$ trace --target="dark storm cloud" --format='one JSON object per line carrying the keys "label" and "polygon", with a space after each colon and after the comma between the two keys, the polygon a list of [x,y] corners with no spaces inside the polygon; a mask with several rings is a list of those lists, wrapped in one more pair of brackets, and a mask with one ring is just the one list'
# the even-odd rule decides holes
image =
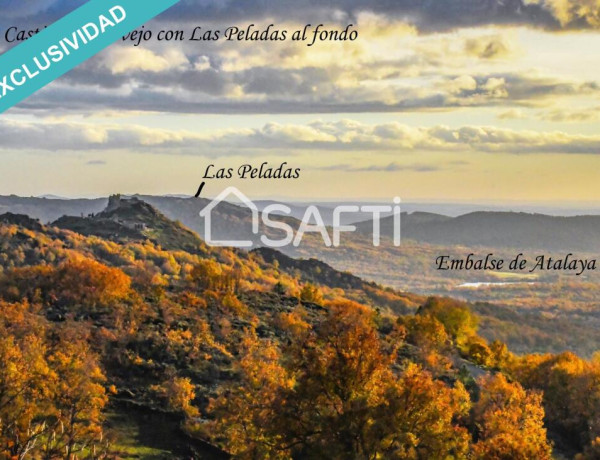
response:
{"label": "dark storm cloud", "polygon": [[[423,32],[428,32],[483,25],[524,24],[548,29],[596,27],[593,6],[578,14],[577,7],[581,0],[562,0],[575,10],[566,24],[551,3],[544,0],[405,0],[334,0],[326,2],[315,0],[183,0],[180,4],[166,12],[160,19],[176,21],[245,21],[249,19],[273,18],[277,20],[288,19],[317,22],[334,22],[343,15],[343,20],[354,20],[358,12],[366,10],[399,19],[405,19],[414,24]],[[582,0],[588,3],[595,0]]]}
{"label": "dark storm cloud", "polygon": [[[477,83],[477,87],[473,89],[467,89],[460,92],[459,97],[465,101],[474,96],[490,96],[485,105],[497,105],[498,99],[513,103],[526,105],[554,97],[597,94],[600,88],[596,82],[589,81],[585,82],[574,82],[545,77],[534,77],[511,73],[505,74],[493,74],[472,77]],[[502,90],[502,95],[494,94],[494,88],[490,88],[490,81],[497,81],[497,89]],[[492,104],[495,99],[496,104]],[[447,78],[451,80],[452,76]]]}
{"label": "dark storm cloud", "polygon": [[[597,95],[600,89],[595,82],[576,82],[515,74],[491,74],[471,77],[475,86],[456,91],[452,89],[453,81],[461,76],[448,76],[425,92],[425,85],[419,93],[412,94],[401,87],[394,90],[394,101],[390,102],[377,94],[365,93],[360,86],[340,88],[329,70],[308,67],[300,69],[277,69],[261,67],[232,72],[219,71],[214,69],[195,70],[188,68],[169,69],[162,72],[148,72],[136,71],[129,74],[115,74],[93,62],[89,62],[65,76],[59,83],[44,89],[21,103],[16,110],[31,109],[39,113],[51,109],[63,111],[85,112],[91,110],[127,110],[156,111],[172,113],[245,114],[280,113],[327,113],[402,112],[463,107],[478,107],[525,106],[535,105],[551,98],[576,95]],[[235,88],[242,89],[245,98],[239,99],[239,94],[230,94]],[[102,87],[104,91],[90,91],[93,86]]]}
{"label": "dark storm cloud", "polygon": [[[297,20],[301,22],[327,22],[352,21],[360,11],[368,10],[398,19],[405,19],[414,24],[423,32],[427,32],[482,25],[521,24],[553,30],[561,29],[596,28],[599,8],[596,0],[565,0],[552,2],[544,0],[333,0],[325,2],[318,0],[184,0],[160,16],[159,20],[179,23],[236,22],[271,18],[275,21],[288,20]],[[15,18],[40,25],[49,24],[83,3],[83,0],[64,0],[60,1],[36,0],[25,2],[21,0],[9,0],[9,6],[3,5],[4,16],[0,23],[6,25]]]}
{"label": "dark storm cloud", "polygon": [[[319,86],[332,84],[330,72],[324,69],[310,67],[299,69],[286,69],[266,67],[257,67],[235,72],[227,72],[212,68],[202,69],[181,68],[160,72],[146,72],[138,70],[116,74],[105,68],[96,60],[91,60],[76,68],[63,77],[62,82],[82,86],[97,86],[106,89],[117,89],[133,83],[138,85],[145,91],[152,91],[166,88],[216,96],[226,96],[229,90],[236,85],[242,88],[245,94],[250,95],[287,96],[300,96],[314,93]],[[174,111],[179,111],[174,107]]]}
{"label": "dark storm cloud", "polygon": [[234,76],[234,80],[244,88],[245,93],[250,94],[293,95],[304,95],[314,93],[317,86],[330,83],[331,79],[330,73],[324,69],[310,67],[299,69],[284,69],[264,67],[259,67],[246,70],[238,73]]}
{"label": "dark storm cloud", "polygon": [[[256,53],[256,48],[231,47],[220,44],[151,44],[138,48],[123,44],[111,48],[73,70],[59,80],[20,104],[13,112],[30,111],[35,114],[124,110],[175,113],[241,114],[274,114],[396,112],[469,107],[486,107],[532,105],[553,97],[597,94],[599,89],[595,82],[574,82],[516,74],[459,75],[461,58],[472,57],[487,60],[500,59],[510,54],[510,44],[500,34],[488,37],[467,39],[456,55],[449,55],[443,45],[432,51],[425,46],[404,57],[372,57],[368,41],[347,52],[315,59],[289,47],[281,49],[272,44],[256,47],[265,53]],[[184,0],[158,19],[166,24],[188,23],[196,25],[208,21],[219,23],[258,19],[300,21],[320,10],[338,21],[352,20],[351,16],[365,10],[373,10],[401,27],[404,19],[417,24],[422,31],[440,30],[465,25],[518,22],[551,26],[545,0],[436,0],[312,1]],[[54,2],[35,0],[33,6],[37,17],[50,17],[76,7],[81,1]],[[574,12],[562,7],[559,15],[562,21]],[[423,78],[419,89],[410,83],[410,78]],[[366,26],[376,36],[378,24]],[[569,0],[552,0],[554,6]],[[436,37],[424,37],[425,42]],[[13,10],[15,15],[23,8]]]}

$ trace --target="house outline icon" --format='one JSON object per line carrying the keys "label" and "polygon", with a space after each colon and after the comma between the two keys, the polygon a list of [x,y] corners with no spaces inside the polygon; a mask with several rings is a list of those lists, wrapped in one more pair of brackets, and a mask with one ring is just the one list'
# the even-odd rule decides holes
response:
{"label": "house outline icon", "polygon": [[204,238],[206,243],[212,246],[250,247],[253,246],[253,242],[248,240],[234,241],[236,240],[212,240],[212,217],[212,210],[227,197],[230,195],[234,195],[252,211],[252,232],[257,235],[259,231],[259,211],[255,204],[244,194],[234,186],[230,186],[224,190],[217,196],[205,207],[200,211],[199,215],[204,218],[205,222],[204,229]]}

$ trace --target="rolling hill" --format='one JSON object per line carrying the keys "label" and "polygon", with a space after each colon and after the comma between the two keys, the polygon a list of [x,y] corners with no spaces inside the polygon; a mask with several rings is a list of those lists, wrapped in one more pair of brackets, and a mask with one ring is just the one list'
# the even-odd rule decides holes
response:
{"label": "rolling hill", "polygon": [[[520,212],[473,212],[456,217],[424,212],[402,213],[402,233],[403,239],[424,243],[449,246],[453,245],[510,248],[522,250],[531,249],[592,252],[600,250],[600,216],[590,215],[563,217]],[[107,206],[108,198],[72,200],[9,196],[2,196],[0,200],[0,213],[26,214],[43,222],[52,222],[64,216],[81,217],[99,213]],[[165,196],[150,196],[138,195],[139,199],[150,204],[170,219],[178,221],[200,235],[204,234],[204,220],[198,214],[211,200]],[[224,239],[249,239],[259,245],[258,239],[251,231],[251,212],[246,208],[223,201],[213,211],[213,233]],[[372,232],[372,221],[367,220],[356,223],[358,230],[368,240]],[[384,217],[381,223],[381,234],[390,236],[392,232],[392,217]],[[298,220],[293,217],[281,217],[294,227],[298,227]],[[301,207],[294,206],[294,215],[301,214]],[[74,225],[74,220],[68,225]]]}
{"label": "rolling hill", "polygon": [[[600,216],[584,216],[560,217],[537,214],[506,212],[475,212],[453,218],[434,214],[415,213],[402,216],[402,237],[407,240],[440,245],[457,245],[473,247],[479,246],[497,248],[512,248],[521,250],[532,249],[563,251],[577,251],[592,252],[600,250]],[[391,237],[393,230],[392,218],[383,218],[381,225],[381,233]],[[358,230],[365,235],[371,235],[373,226],[371,220],[357,223]]]}
{"label": "rolling hill", "polygon": [[[227,248],[207,248],[197,235],[138,198],[125,199],[116,196],[109,199],[105,209],[86,217],[62,217],[49,226],[22,214],[0,214],[0,366],[14,378],[0,378],[2,420],[25,420],[8,426],[24,439],[34,433],[46,442],[28,445],[38,458],[60,458],[51,453],[75,444],[109,458],[134,459],[240,458],[255,444],[254,458],[264,458],[264,438],[269,437],[267,449],[282,458],[305,458],[316,449],[345,449],[341,455],[318,454],[313,458],[357,458],[355,447],[344,440],[366,435],[375,458],[406,458],[388,455],[390,444],[412,447],[412,440],[427,435],[436,441],[435,452],[427,458],[445,458],[461,449],[460,459],[488,446],[481,425],[500,430],[498,436],[540,440],[536,452],[577,453],[593,445],[586,427],[596,420],[594,412],[579,410],[594,387],[582,387],[582,382],[597,382],[600,368],[571,354],[518,357],[503,344],[477,334],[478,322],[490,332],[530,334],[550,331],[551,320],[526,327],[517,311],[500,316],[492,304],[472,306],[449,298],[429,298],[380,286],[313,258],[298,260],[271,249],[259,248],[249,252]],[[490,417],[505,416],[486,401],[507,395],[506,416],[531,417],[535,421],[518,426],[489,423]],[[577,375],[568,374],[568,406],[553,392],[542,393],[548,382],[565,381],[559,365],[576,362]],[[565,409],[577,420],[575,432],[559,418]],[[552,422],[554,446],[547,440],[543,408]],[[4,426],[0,432],[6,450],[21,448],[7,437]],[[355,429],[355,420],[361,420],[376,430]],[[569,334],[580,339],[586,330],[570,329]],[[292,442],[278,445],[283,436],[291,436]],[[427,431],[434,425],[444,433]],[[419,216],[430,222],[436,216]],[[472,307],[483,314],[475,318]],[[544,338],[557,341],[549,332]]]}

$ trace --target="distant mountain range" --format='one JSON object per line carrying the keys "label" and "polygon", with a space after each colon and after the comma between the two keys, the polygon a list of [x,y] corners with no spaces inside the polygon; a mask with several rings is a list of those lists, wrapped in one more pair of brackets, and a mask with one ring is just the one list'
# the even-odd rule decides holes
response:
{"label": "distant mountain range", "polygon": [[[434,259],[441,254],[464,255],[470,252],[485,254],[489,251],[506,258],[535,247],[553,255],[553,250],[591,253],[600,249],[599,216],[553,217],[536,214],[476,212],[457,217],[449,217],[433,213],[415,212],[402,215],[403,245],[398,248],[385,241],[381,247],[373,247],[370,236],[372,221],[356,223],[359,232],[347,235],[340,248],[326,248],[318,238],[307,237],[299,248],[289,246],[278,250],[256,247],[251,252],[233,250],[229,252],[258,261],[267,272],[273,267],[303,281],[343,290],[360,301],[382,305],[397,313],[402,313],[417,306],[424,295],[437,294],[478,302],[495,302],[493,307],[478,303],[473,307],[483,315],[482,333],[493,339],[499,334],[518,351],[575,349],[587,356],[598,350],[597,329],[600,322],[598,286],[599,276],[592,272],[581,277],[553,274],[544,275],[530,282],[499,284],[496,288],[464,289],[462,283],[473,282],[523,281],[515,278],[496,277],[493,273],[437,272]],[[217,254],[225,254],[221,248],[210,247],[202,240],[204,221],[198,213],[211,201],[204,199],[169,197],[138,197],[124,199],[115,195],[109,199],[79,200],[61,200],[34,198],[0,197],[0,224],[16,225],[37,232],[59,233],[59,228],[125,245],[148,240],[166,250],[212,258]],[[223,201],[212,212],[213,233],[220,239],[257,239],[251,232],[251,210]],[[33,246],[22,254],[27,260],[39,253]],[[511,324],[522,324],[531,331],[525,336]],[[383,219],[382,233],[390,232],[390,221]],[[14,239],[29,240],[28,233],[20,231]],[[291,217],[285,217],[293,227],[299,222]],[[560,334],[556,329],[560,320]]]}
{"label": "distant mountain range", "polygon": [[[600,216],[583,216],[561,217],[536,214],[505,212],[475,212],[452,218],[436,214],[416,212],[412,214],[402,214],[402,239],[439,245],[481,246],[494,248],[535,249],[550,251],[575,251],[592,252],[600,250]],[[381,234],[389,236],[393,235],[393,222],[390,216],[381,221]],[[366,235],[372,234],[373,224],[371,220],[357,224],[357,230]]]}
{"label": "distant mountain range", "polygon": [[0,196],[0,215],[9,212],[16,214],[24,214],[34,218],[38,219],[43,223],[48,223],[54,221],[63,216],[82,216],[102,211],[107,206],[108,198],[86,199],[66,199],[39,197],[20,197],[13,195],[8,196]]}
{"label": "distant mountain range", "polygon": [[[532,249],[591,252],[600,250],[600,216],[595,215],[562,217],[520,212],[473,212],[456,217],[426,212],[402,213],[402,239],[445,246],[491,247],[521,249]],[[43,223],[58,221],[61,226],[78,226],[77,220],[63,218],[67,216],[85,218],[90,215],[98,215],[108,204],[108,198],[84,199],[25,198],[12,195],[0,197],[0,214],[8,212],[27,215],[39,219]],[[139,199],[152,205],[170,219],[179,221],[202,236],[204,232],[204,219],[198,214],[211,201],[204,198],[186,198],[170,196],[151,196],[139,195]],[[251,231],[251,211],[237,204],[222,202],[214,209],[212,221],[213,233],[220,239],[250,239],[259,245],[259,240]],[[304,214],[302,204],[291,205],[293,217],[281,217],[295,227],[299,226],[296,217]],[[359,232],[369,239],[373,228],[372,221],[366,220],[356,224]],[[392,217],[384,217],[381,223],[382,235],[392,236]],[[329,215],[333,203],[319,206],[323,215]],[[263,209],[269,202],[258,202],[259,209]]]}

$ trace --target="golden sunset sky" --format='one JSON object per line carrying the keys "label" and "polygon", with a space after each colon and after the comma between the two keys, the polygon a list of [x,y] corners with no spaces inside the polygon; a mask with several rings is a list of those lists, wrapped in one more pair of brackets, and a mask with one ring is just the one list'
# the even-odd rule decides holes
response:
{"label": "golden sunset sky", "polygon": [[[600,2],[596,0],[460,0],[444,2],[397,1],[334,1],[317,7],[312,1],[264,1],[186,0],[145,27],[155,33],[163,29],[181,29],[189,36],[194,27],[219,31],[231,26],[296,30],[309,23],[339,30],[351,23],[360,35],[355,42],[318,43],[311,47],[302,42],[159,42],[154,39],[137,47],[125,42],[114,45],[0,117],[0,194],[83,196],[101,196],[116,192],[157,194],[194,193],[208,164],[233,168],[245,163],[287,164],[303,169],[299,181],[210,181],[206,190],[213,196],[228,185],[237,185],[252,197],[304,199],[379,199],[399,195],[405,200],[492,202],[599,202],[600,190]],[[50,23],[82,2],[37,0],[25,6],[16,3],[10,15],[0,21],[2,37],[9,26],[31,27]]]}

